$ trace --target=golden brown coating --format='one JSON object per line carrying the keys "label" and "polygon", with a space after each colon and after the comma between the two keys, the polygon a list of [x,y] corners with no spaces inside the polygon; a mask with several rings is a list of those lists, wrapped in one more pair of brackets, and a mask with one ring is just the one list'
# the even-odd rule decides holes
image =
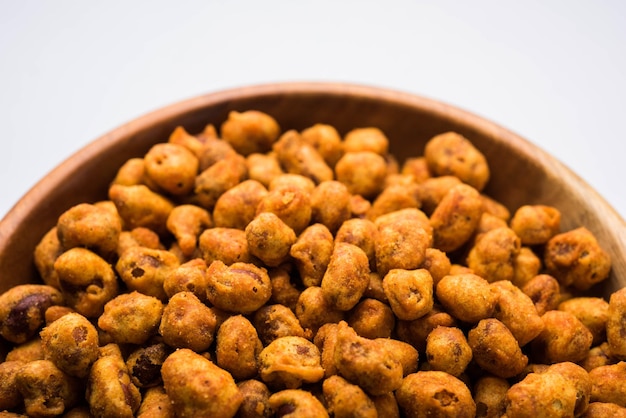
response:
{"label": "golden brown coating", "polygon": [[336,243],[326,270],[324,274],[320,285],[324,295],[331,306],[339,310],[347,311],[353,308],[361,298],[369,283],[369,261],[365,253],[358,247],[352,244],[344,243]]}
{"label": "golden brown coating", "polygon": [[476,416],[483,418],[499,418],[504,415],[506,407],[506,394],[510,386],[509,382],[505,379],[488,375],[478,379],[473,387],[474,399],[476,406]]}
{"label": "golden brown coating", "polygon": [[607,339],[611,353],[614,356],[621,360],[626,360],[626,289],[623,288],[612,294],[609,300],[609,306],[607,314],[606,331]]}
{"label": "golden brown coating", "polygon": [[495,318],[482,319],[468,334],[468,342],[472,350],[474,360],[481,368],[495,376],[503,378],[509,378],[521,373],[528,363],[528,359],[526,355],[522,353],[519,344],[514,336],[504,324]]}
{"label": "golden brown coating", "polygon": [[363,298],[351,311],[348,315],[347,322],[360,336],[372,339],[377,338],[390,338],[395,326],[396,319],[392,310],[387,304],[376,299],[368,298]]}
{"label": "golden brown coating", "polygon": [[257,152],[268,152],[280,134],[280,127],[275,119],[266,113],[254,110],[249,110],[242,112],[233,111],[229,112],[227,120],[223,122],[220,128],[221,134],[223,139],[233,146],[236,151],[243,155],[246,155]]}
{"label": "golden brown coating", "polygon": [[[510,387],[507,393],[507,401],[506,416],[514,417],[518,416],[523,417],[540,416],[551,417],[580,416],[586,409],[589,398],[589,393],[587,389],[588,378],[584,379],[585,370],[581,369],[582,374],[577,372],[573,374],[560,366],[554,365],[544,371],[531,373]],[[564,368],[570,369],[570,365],[574,367],[578,367],[571,363]]]}
{"label": "golden brown coating", "polygon": [[23,404],[22,396],[16,384],[16,378],[20,370],[26,363],[21,361],[12,361],[9,360],[0,362],[0,410],[11,410]]}
{"label": "golden brown coating", "polygon": [[398,389],[402,383],[403,369],[401,362],[392,354],[386,346],[374,340],[358,336],[354,330],[345,322],[341,321],[338,325],[334,354],[334,362],[339,374],[350,382],[359,386],[370,395],[381,395]]}
{"label": "golden brown coating", "polygon": [[401,174],[408,175],[412,176],[414,181],[417,183],[422,183],[431,177],[431,175],[428,169],[428,165],[425,157],[421,156],[416,157],[410,157],[406,159],[402,165],[401,170]]}
{"label": "golden brown coating", "polygon": [[400,387],[396,392],[397,402],[404,417],[411,418],[418,418],[435,416],[440,417],[474,417],[476,412],[476,406],[472,398],[470,391],[462,381],[452,375],[439,371],[419,371],[404,378]]}
{"label": "golden brown coating", "polygon": [[45,321],[45,313],[46,309],[53,305],[60,305],[64,303],[64,298],[61,292],[53,287],[47,285],[29,284],[24,284],[13,287],[0,295],[0,335],[7,341],[18,344],[23,343],[34,337]]}
{"label": "golden brown coating", "polygon": [[523,245],[533,245],[544,244],[560,231],[560,211],[554,207],[543,205],[523,205],[517,209],[510,221],[510,226],[520,238]]}
{"label": "golden brown coating", "polygon": [[376,198],[372,204],[366,215],[368,219],[374,220],[381,215],[399,210],[409,208],[420,208],[419,193],[419,185],[412,183],[407,185],[401,184],[386,186]]}
{"label": "golden brown coating", "polygon": [[260,339],[265,346],[280,337],[289,336],[294,336],[305,337],[307,336],[304,330],[294,312],[286,306],[280,304],[264,305],[254,313],[252,321]]}
{"label": "golden brown coating", "polygon": [[270,396],[269,401],[270,406],[277,417],[286,418],[328,418],[329,416],[323,404],[312,394],[304,390],[296,389],[287,389],[275,393]]}
{"label": "golden brown coating", "polygon": [[579,290],[587,290],[592,286],[606,279],[610,271],[611,265],[610,256],[598,243],[594,235],[584,227],[576,229],[556,235],[547,242],[544,257],[547,272],[556,278],[564,286],[572,286]]}
{"label": "golden brown coating", "polygon": [[147,228],[143,227],[137,227],[130,230],[123,230],[120,234],[117,250],[118,257],[125,252],[128,248],[136,246],[141,246],[154,249],[164,249],[163,245],[161,244],[159,235]]}
{"label": "golden brown coating", "polygon": [[485,232],[477,242],[471,249],[467,258],[467,264],[475,273],[490,282],[502,280],[510,281],[514,279],[514,261],[520,250],[520,240],[512,229],[506,227],[502,227]]}
{"label": "golden brown coating", "polygon": [[581,415],[587,408],[589,404],[592,392],[592,381],[587,371],[577,364],[570,362],[561,362],[552,365],[545,371],[557,373],[566,378],[574,387],[576,391],[576,401],[574,409],[575,416]]}
{"label": "golden brown coating", "polygon": [[125,229],[132,229],[138,227],[144,227],[152,230],[160,235],[165,234],[167,230],[166,225],[167,219],[174,206],[170,200],[163,196],[154,192],[144,185],[122,186],[124,185],[113,184],[109,189],[108,195],[110,200],[114,203],[124,223]]}
{"label": "golden brown coating", "polygon": [[23,399],[26,415],[33,417],[50,417],[60,415],[78,402],[80,394],[79,387],[79,381],[63,372],[55,366],[53,362],[48,360],[36,360],[23,365],[15,377],[15,384]]}
{"label": "golden brown coating", "polygon": [[126,360],[126,365],[133,384],[139,388],[150,388],[157,387],[162,384],[161,373],[160,373],[162,365],[165,360],[170,353],[171,349],[162,342],[155,343],[140,347],[131,352]]}
{"label": "golden brown coating", "polygon": [[144,247],[131,247],[122,254],[115,265],[115,269],[128,288],[132,291],[137,291],[147,295],[156,297],[163,301],[167,299],[163,286],[166,277],[172,273],[180,264],[178,257],[170,251],[164,250],[157,250]]}
{"label": "golden brown coating", "polygon": [[518,341],[520,348],[524,346],[540,334],[544,327],[544,324],[540,316],[537,312],[532,299],[509,281],[501,280],[491,284],[491,287],[496,290],[498,296],[498,300],[494,314],[494,317],[504,323]]}
{"label": "golden brown coating", "polygon": [[255,379],[251,379],[236,383],[243,397],[243,400],[235,416],[237,418],[270,418],[273,416],[273,412],[269,404],[269,398],[272,394],[265,384]]}
{"label": "golden brown coating", "polygon": [[250,263],[235,263],[229,266],[218,260],[213,262],[208,268],[207,273],[209,280],[207,291],[209,301],[215,306],[228,312],[241,313],[251,313],[263,306],[269,299],[271,295],[271,283],[266,269],[258,267]]}
{"label": "golden brown coating", "polygon": [[220,325],[216,337],[216,362],[218,366],[231,373],[234,379],[238,381],[252,378],[256,376],[257,372],[257,358],[263,348],[263,345],[254,326],[248,319],[241,315],[236,315],[228,318]]}
{"label": "golden brown coating", "polygon": [[469,323],[475,323],[481,320],[492,316],[498,301],[498,294],[496,290],[490,286],[488,281],[473,273],[465,273],[446,276],[439,281],[436,288],[436,296],[443,307],[453,316],[461,321]]}
{"label": "golden brown coating", "polygon": [[522,287],[526,284],[533,278],[539,274],[542,266],[542,261],[532,249],[528,247],[522,246],[513,261],[514,271],[512,281],[517,287]]}
{"label": "golden brown coating", "polygon": [[481,198],[483,202],[483,208],[484,212],[508,222],[511,216],[510,212],[506,206],[496,200],[485,194],[481,192]]}
{"label": "golden brown coating", "polygon": [[383,277],[383,289],[393,312],[398,319],[408,321],[420,318],[428,313],[432,308],[434,303],[433,294],[433,280],[428,270],[422,269],[409,270],[401,269],[392,269]]}
{"label": "golden brown coating", "polygon": [[400,418],[400,412],[398,404],[395,396],[393,392],[388,393],[383,395],[371,396],[370,397],[374,403],[379,417],[396,418]]}
{"label": "golden brown coating", "polygon": [[215,205],[213,212],[213,219],[216,227],[233,228],[244,230],[246,226],[256,216],[256,209],[261,201],[268,193],[264,185],[257,181],[249,179],[242,182],[230,189],[220,196]]}
{"label": "golden brown coating", "polygon": [[174,408],[163,386],[157,386],[155,387],[151,387],[146,390],[143,395],[141,404],[136,415],[139,418],[172,418],[176,417]]}
{"label": "golden brown coating", "polygon": [[211,138],[204,143],[199,157],[199,171],[202,172],[222,160],[231,158],[239,155],[232,146],[226,141],[215,138]]}
{"label": "golden brown coating", "polygon": [[6,355],[3,361],[17,361],[26,363],[31,361],[44,359],[44,355],[40,337],[36,334],[34,337],[26,342],[14,346]]}
{"label": "golden brown coating", "polygon": [[335,241],[349,243],[360,247],[366,254],[370,263],[370,267],[374,269],[376,260],[375,247],[376,237],[378,233],[378,230],[375,224],[370,220],[358,218],[351,218],[342,223],[335,235]]}
{"label": "golden brown coating", "polygon": [[614,403],[622,407],[626,407],[626,362],[620,361],[619,363],[595,368],[588,373],[592,383],[591,398],[591,402],[601,402]]}
{"label": "golden brown coating", "polygon": [[386,338],[377,338],[372,341],[379,344],[388,351],[389,355],[399,362],[401,365],[403,373],[403,377],[415,372],[418,370],[419,353],[413,346],[408,343],[396,339],[384,337]]}
{"label": "golden brown coating", "polygon": [[459,328],[451,327],[438,326],[429,333],[426,342],[426,359],[431,370],[437,370],[445,372],[457,377],[463,373],[470,362],[472,358],[472,351],[463,332]]}
{"label": "golden brown coating", "polygon": [[264,212],[257,215],[245,228],[245,233],[249,251],[253,255],[258,258],[269,267],[277,267],[288,259],[291,246],[296,242],[297,237],[293,229],[289,226],[275,214],[270,212]]}
{"label": "golden brown coating", "polygon": [[57,224],[57,233],[60,244],[66,250],[76,247],[84,247],[91,250],[105,258],[109,258],[116,253],[119,238],[122,228],[122,222],[120,217],[116,214],[97,206],[91,204],[83,203],[74,206],[62,214],[59,218]]}
{"label": "golden brown coating", "polygon": [[387,304],[388,302],[387,296],[385,295],[382,283],[383,278],[375,271],[371,271],[369,276],[370,278],[368,286],[362,297],[375,299]]}
{"label": "golden brown coating", "polygon": [[442,309],[440,305],[435,305],[432,310],[420,318],[412,321],[397,321],[396,328],[396,332],[399,339],[413,345],[419,352],[423,352],[426,348],[426,341],[429,334],[438,326],[452,327],[456,327],[457,323],[456,319]]}
{"label": "golden brown coating", "polygon": [[314,383],[323,379],[324,371],[321,365],[321,354],[316,345],[304,338],[296,336],[286,336],[277,338],[264,348],[258,356],[259,374],[261,378],[270,388],[293,389],[299,388],[305,383]]}
{"label": "golden brown coating", "polygon": [[306,228],[299,236],[294,244],[290,247],[290,254],[293,259],[303,284],[307,287],[320,285],[329,263],[333,252],[334,244],[334,239],[331,233],[326,226],[320,223],[315,223]]}
{"label": "golden brown coating", "polygon": [[314,146],[302,139],[301,135],[296,130],[289,130],[282,134],[278,140],[272,147],[281,165],[287,173],[298,174],[310,178],[317,184],[334,178],[333,170],[329,167],[324,158]]}
{"label": "golden brown coating", "polygon": [[44,284],[57,288],[60,288],[58,277],[54,268],[54,263],[56,260],[64,251],[58,238],[57,227],[55,226],[44,235],[35,248],[34,253],[34,262],[38,272]]}
{"label": "golden brown coating", "polygon": [[195,258],[182,264],[176,268],[168,275],[164,279],[163,288],[169,299],[175,294],[184,291],[192,292],[196,296],[203,302],[207,301],[206,289],[208,285],[207,266],[204,260],[200,258]]}
{"label": "golden brown coating", "polygon": [[318,123],[305,129],[300,133],[303,140],[315,148],[320,154],[328,165],[329,167],[333,168],[341,157],[344,151],[341,137],[335,127],[327,124]]}
{"label": "golden brown coating", "polygon": [[159,334],[163,337],[163,341],[170,346],[176,348],[188,348],[197,352],[201,352],[207,350],[214,340],[217,326],[217,320],[216,315],[213,310],[202,303],[193,293],[187,292],[180,292],[173,295],[163,310],[162,318],[158,327]]}
{"label": "golden brown coating", "polygon": [[375,197],[382,191],[387,173],[387,166],[384,157],[376,153],[370,151],[346,152],[335,166],[335,171],[337,180],[345,184],[351,194],[360,195],[368,199]]}
{"label": "golden brown coating", "polygon": [[[199,159],[204,149],[205,143],[209,138],[204,135],[191,135],[184,127],[179,125],[173,130],[168,139],[168,143],[182,146],[193,153]],[[208,126],[212,126],[213,135],[209,135],[214,140],[216,136],[215,128],[211,125],[207,125],[206,131],[208,132]]]}
{"label": "golden brown coating", "polygon": [[305,193],[310,195],[314,191],[316,184],[312,179],[303,175],[294,173],[284,173],[273,178],[269,184],[268,189],[269,191],[273,191],[278,189],[287,188],[295,188]]}
{"label": "golden brown coating", "polygon": [[593,336],[592,345],[597,345],[606,340],[606,328],[608,317],[609,306],[608,302],[601,298],[597,297],[576,297],[566,300],[558,305],[558,309],[562,311],[570,312],[584,324],[591,332]]}
{"label": "golden brown coating", "polygon": [[239,229],[214,227],[206,230],[201,233],[199,240],[199,249],[201,254],[207,265],[209,265],[214,261],[219,260],[228,265],[238,262],[251,262],[253,257],[249,250],[248,243],[245,232]]}
{"label": "golden brown coating", "polygon": [[403,210],[384,215],[378,218],[376,223],[378,228],[375,240],[376,271],[383,276],[393,269],[399,269],[412,270],[416,269],[424,262],[426,249],[432,246],[432,236],[428,228],[424,228],[422,221],[410,217],[395,219],[392,221],[380,221],[390,215],[400,213],[409,213],[410,209]]}
{"label": "golden brown coating", "polygon": [[188,349],[179,349],[168,356],[162,367],[162,375],[165,389],[177,416],[181,418],[202,417],[229,418],[234,417],[242,401],[243,397],[232,376],[226,371],[220,368],[203,356]]}
{"label": "golden brown coating", "polygon": [[282,304],[295,312],[297,303],[300,296],[301,290],[292,282],[290,274],[287,269],[278,267],[280,268],[271,268],[268,272],[272,289],[271,293],[270,302],[274,304]]}
{"label": "golden brown coating", "polygon": [[617,361],[611,354],[609,344],[605,341],[599,345],[591,348],[588,353],[586,357],[578,363],[588,372],[597,367],[604,366],[617,363]]}
{"label": "golden brown coating", "polygon": [[593,335],[582,322],[571,313],[557,310],[553,310],[547,312],[541,316],[544,323],[544,330],[532,341],[530,346],[533,357],[536,361],[549,364],[566,361],[577,362],[583,360],[591,347]]}
{"label": "golden brown coating", "polygon": [[455,132],[447,132],[438,135],[430,139],[427,143],[424,150],[424,156],[427,161],[429,170],[434,176],[453,175],[480,191],[484,188],[488,181],[490,176],[490,171],[485,157],[468,139]]}
{"label": "golden brown coating", "polygon": [[184,204],[173,208],[168,217],[166,223],[167,228],[175,237],[183,253],[187,257],[191,257],[197,249],[198,238],[202,231],[214,225],[210,213],[203,208],[194,205]]}
{"label": "golden brown coating", "polygon": [[311,193],[312,221],[323,224],[334,234],[342,225],[346,221],[351,217],[351,209],[350,202],[351,196],[346,186],[338,181],[333,180],[321,182]]}
{"label": "golden brown coating", "polygon": [[310,223],[312,211],[310,195],[300,188],[286,186],[270,190],[265,196],[263,196],[260,200],[256,209],[256,215],[266,212],[270,212],[274,214],[298,234],[304,230]]}
{"label": "golden brown coating", "polygon": [[45,359],[52,361],[62,371],[72,376],[81,377],[87,376],[90,367],[97,358],[99,345],[98,332],[93,324],[83,316],[77,313],[68,313],[50,324],[40,332]]}
{"label": "golden brown coating", "polygon": [[370,397],[357,385],[352,384],[340,376],[334,375],[324,380],[322,385],[323,391],[323,395],[329,414],[336,418],[378,418],[378,414],[374,403]]}
{"label": "golden brown coating", "polygon": [[118,184],[124,186],[130,186],[143,184],[145,185],[151,180],[147,178],[145,170],[145,163],[143,158],[131,158],[123,163],[121,167],[118,170],[115,177],[112,182],[112,184]]}
{"label": "golden brown coating", "polygon": [[273,179],[284,173],[276,156],[275,153],[269,153],[265,154],[259,153],[254,153],[246,156],[246,163],[249,179],[257,181],[267,188]]}
{"label": "golden brown coating", "polygon": [[317,332],[318,328],[327,323],[336,323],[345,318],[345,312],[336,308],[328,301],[322,288],[318,286],[311,286],[302,291],[296,304],[295,313],[303,328],[310,329],[313,333]]}
{"label": "golden brown coating", "polygon": [[375,127],[364,127],[362,128],[355,128],[346,133],[344,137],[343,148],[345,152],[371,151],[383,156],[387,155],[389,147],[389,141],[383,131]]}
{"label": "golden brown coating", "polygon": [[560,291],[560,287],[558,281],[552,276],[545,274],[538,274],[530,280],[521,288],[523,292],[529,296],[534,303],[538,314],[543,315],[546,311],[557,309],[559,303],[561,298]]}
{"label": "golden brown coating", "polygon": [[431,224],[433,228],[434,243],[434,247],[446,252],[454,251],[459,248],[469,240],[474,232],[480,220],[483,210],[480,195],[476,189],[468,185],[461,184],[451,188],[446,194],[433,212],[430,218]]}
{"label": "golden brown coating", "polygon": [[450,260],[445,252],[432,247],[426,249],[424,254],[425,258],[419,268],[426,269],[430,273],[433,280],[433,284],[435,287],[443,277],[450,274],[451,264]]}
{"label": "golden brown coating", "polygon": [[89,318],[95,318],[102,313],[104,305],[118,293],[118,279],[111,265],[101,257],[89,250],[79,247],[75,247],[60,255],[55,262],[54,267],[67,305],[79,313]]}
{"label": "golden brown coating", "polygon": [[208,210],[212,210],[221,195],[247,178],[247,167],[245,158],[238,154],[234,154],[219,160],[201,172],[195,179],[194,193],[193,197],[197,204]]}
{"label": "golden brown coating", "polygon": [[429,177],[420,183],[419,192],[421,203],[421,209],[430,216],[450,189],[462,183],[457,176],[447,176]]}
{"label": "golden brown coating", "polygon": [[314,343],[320,351],[321,355],[321,365],[324,370],[324,377],[327,378],[338,373],[334,358],[335,347],[337,340],[337,335],[338,323],[328,323],[321,326],[315,334],[313,340]]}
{"label": "golden brown coating", "polygon": [[104,311],[97,321],[98,327],[108,335],[115,342],[119,344],[129,343],[136,344],[142,344],[157,333],[163,311],[163,303],[157,298],[140,293],[136,291],[120,294],[110,301],[104,306]]}
{"label": "golden brown coating", "polygon": [[145,172],[154,184],[167,195],[180,196],[190,193],[193,189],[199,166],[199,161],[197,156],[191,151],[182,145],[167,142],[155,144],[144,156]]}
{"label": "golden brown coating", "polygon": [[618,405],[613,403],[597,402],[591,402],[582,417],[585,418],[602,418],[606,417],[621,418],[626,418],[626,407],[622,407]]}

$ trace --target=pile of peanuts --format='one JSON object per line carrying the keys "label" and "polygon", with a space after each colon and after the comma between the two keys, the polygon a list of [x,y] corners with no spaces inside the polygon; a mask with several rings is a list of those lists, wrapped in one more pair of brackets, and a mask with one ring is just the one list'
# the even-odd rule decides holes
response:
{"label": "pile of peanuts", "polygon": [[422,155],[400,162],[390,154],[388,137],[377,127],[357,127],[341,136],[333,126],[319,123],[303,130],[283,130],[272,116],[256,110],[231,113],[218,129],[212,125],[193,135],[180,126],[143,156],[126,161],[110,184],[107,200],[69,207],[35,249],[35,263],[44,284],[21,284],[0,295],[0,336],[8,348],[0,361],[0,417],[428,417],[589,417],[626,416],[626,287],[606,299],[590,296],[588,290],[608,277],[612,260],[585,226],[562,232],[558,208],[542,205],[524,205],[513,212],[483,192],[491,174],[486,159],[469,139],[450,131],[429,139]]}

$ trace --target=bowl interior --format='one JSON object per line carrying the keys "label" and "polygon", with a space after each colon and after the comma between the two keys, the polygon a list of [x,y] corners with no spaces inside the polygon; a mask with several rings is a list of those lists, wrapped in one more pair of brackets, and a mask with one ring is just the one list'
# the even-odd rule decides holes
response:
{"label": "bowl interior", "polygon": [[593,232],[612,257],[613,267],[610,279],[600,286],[599,292],[607,294],[626,285],[626,227],[622,218],[593,190],[565,166],[527,141],[498,125],[467,112],[440,102],[404,93],[371,87],[328,83],[287,83],[247,87],[209,94],[169,106],[130,122],[96,140],[69,158],[43,179],[21,199],[0,223],[0,293],[17,284],[37,281],[37,275],[33,262],[33,250],[41,238],[56,222],[59,215],[77,203],[104,200],[110,182],[123,162],[132,157],[142,156],[154,143],[165,141],[176,126],[182,125],[191,133],[200,132],[208,122],[218,127],[231,110],[261,110],[275,117],[283,130],[306,128],[318,122],[334,125],[342,134],[355,127],[376,126],[383,130],[390,139],[391,152],[400,160],[422,154],[426,141],[436,134],[453,130],[469,138],[487,157],[492,173],[492,177],[485,192],[506,205],[512,211],[523,204],[545,204],[557,207],[562,212],[562,230],[584,225]]}

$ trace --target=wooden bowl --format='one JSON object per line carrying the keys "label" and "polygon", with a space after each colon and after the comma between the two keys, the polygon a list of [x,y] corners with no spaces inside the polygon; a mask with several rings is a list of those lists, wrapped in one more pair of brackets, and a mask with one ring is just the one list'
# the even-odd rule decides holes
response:
{"label": "wooden bowl", "polygon": [[494,123],[444,103],[400,92],[356,85],[325,83],[283,83],[240,88],[204,95],[169,106],[134,120],[99,138],[66,160],[44,178],[21,199],[0,223],[0,293],[17,284],[38,281],[33,261],[33,251],[40,239],[55,223],[60,214],[75,204],[106,199],[108,185],[123,162],[132,157],[142,156],[154,143],[165,141],[176,126],[182,125],[191,133],[200,132],[208,122],[218,127],[231,110],[257,109],[273,115],[284,130],[291,128],[302,129],[319,122],[334,125],[342,134],[355,127],[374,126],[381,128],[390,139],[391,150],[399,159],[422,154],[425,142],[434,135],[451,130],[459,132],[471,140],[487,157],[493,175],[485,192],[503,203],[512,211],[523,204],[545,204],[555,206],[562,212],[562,230],[585,226],[594,233],[603,248],[611,254],[613,266],[610,278],[598,290],[605,295],[626,285],[626,225],[623,219],[589,186],[561,163],[531,143]]}

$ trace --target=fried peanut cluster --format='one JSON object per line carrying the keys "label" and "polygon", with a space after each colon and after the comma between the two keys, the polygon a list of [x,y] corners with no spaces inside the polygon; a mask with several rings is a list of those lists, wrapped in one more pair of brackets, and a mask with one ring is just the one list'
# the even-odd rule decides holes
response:
{"label": "fried peanut cluster", "polygon": [[286,132],[270,114],[253,110],[230,113],[219,129],[210,124],[199,134],[177,127],[168,139],[122,165],[111,183],[106,200],[74,206],[61,215],[33,252],[42,284],[21,284],[0,295],[0,337],[6,349],[0,358],[0,412],[1,416],[130,417],[501,417],[624,416],[626,412],[626,288],[605,299],[586,292],[608,277],[612,263],[608,254],[585,226],[562,232],[559,209],[535,203],[509,209],[485,194],[491,174],[485,157],[468,138],[451,131],[429,139],[422,154],[400,162],[390,154],[389,139],[379,127],[359,127],[344,133],[325,123]]}

